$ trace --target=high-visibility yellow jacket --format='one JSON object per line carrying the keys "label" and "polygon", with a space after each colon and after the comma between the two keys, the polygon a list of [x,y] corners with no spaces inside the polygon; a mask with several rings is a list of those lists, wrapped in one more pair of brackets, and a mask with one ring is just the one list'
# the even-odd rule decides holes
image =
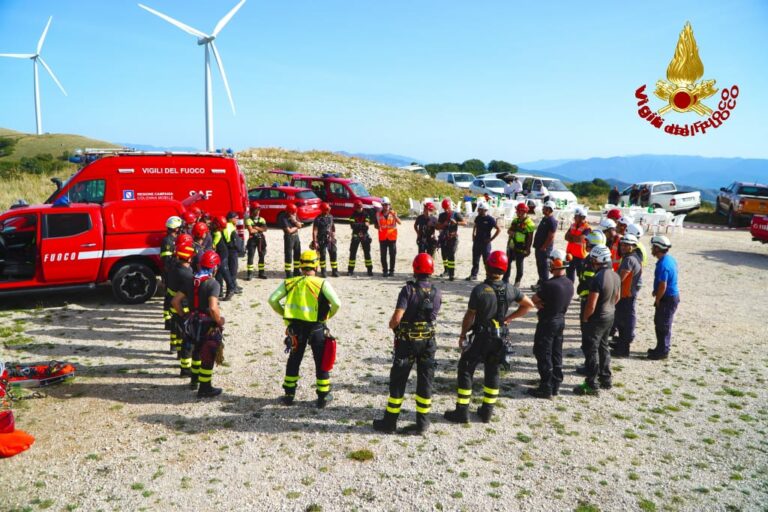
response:
{"label": "high-visibility yellow jacket", "polygon": [[[287,279],[273,292],[268,301],[271,307],[287,321],[295,320],[307,322],[323,322],[335,315],[340,306],[340,302],[334,290],[329,282],[316,276],[308,276],[304,275]],[[285,297],[285,305],[279,302]]]}

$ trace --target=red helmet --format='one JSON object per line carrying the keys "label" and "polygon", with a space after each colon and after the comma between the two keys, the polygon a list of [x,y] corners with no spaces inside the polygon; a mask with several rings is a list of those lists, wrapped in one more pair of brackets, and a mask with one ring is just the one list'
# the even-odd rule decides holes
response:
{"label": "red helmet", "polygon": [[415,274],[425,274],[429,275],[433,274],[434,270],[434,265],[433,258],[429,254],[425,253],[420,253],[414,258],[413,263],[413,270]]}
{"label": "red helmet", "polygon": [[177,249],[182,246],[187,245],[192,245],[194,242],[193,236],[189,234],[184,233],[180,235],[179,235],[176,240],[175,245]]}
{"label": "red helmet", "polygon": [[448,198],[446,198],[442,200],[441,205],[444,210],[448,210],[451,208],[452,204],[451,200]]}
{"label": "red helmet", "polygon": [[427,210],[432,211],[436,209],[434,203],[430,202],[426,202],[424,206]]}
{"label": "red helmet", "polygon": [[183,221],[187,224],[192,224],[197,221],[198,216],[193,212],[189,210],[187,210],[181,216]]}
{"label": "red helmet", "polygon": [[607,212],[607,218],[611,219],[612,220],[617,221],[622,217],[622,213],[620,209],[616,208],[613,208]]}
{"label": "red helmet", "polygon": [[331,208],[329,204],[325,202],[322,202],[320,206],[321,212],[325,213],[329,213],[331,210]]}
{"label": "red helmet", "polygon": [[353,204],[353,205],[355,209],[362,208],[363,206],[363,204],[361,200],[355,200]]}
{"label": "red helmet", "polygon": [[507,271],[509,263],[506,253],[502,251],[493,251],[489,256],[486,262],[486,266],[495,270],[499,271],[503,273]]}
{"label": "red helmet", "polygon": [[193,238],[203,238],[207,233],[208,235],[209,230],[208,225],[203,222],[198,222],[193,226],[192,232]]}
{"label": "red helmet", "polygon": [[188,208],[189,209],[187,210],[192,212],[199,218],[202,216],[203,212],[199,207],[193,205]]}
{"label": "red helmet", "polygon": [[189,261],[193,257],[195,253],[195,249],[193,243],[190,243],[181,245],[177,244],[175,253],[177,258],[184,261]]}
{"label": "red helmet", "polygon": [[214,218],[214,224],[220,229],[224,229],[227,225],[227,221],[225,217],[223,216],[218,216]]}
{"label": "red helmet", "polygon": [[293,203],[288,203],[287,207],[286,208],[287,213],[292,214],[296,214],[297,212],[297,208],[295,204]]}
{"label": "red helmet", "polygon": [[256,201],[251,201],[250,204],[250,209],[253,210],[259,210],[261,209],[261,205]]}
{"label": "red helmet", "polygon": [[212,250],[207,250],[202,256],[199,263],[201,268],[208,269],[212,269],[218,266],[221,261],[220,256],[216,252]]}
{"label": "red helmet", "polygon": [[520,203],[516,206],[516,210],[519,214],[520,212],[527,213],[529,210],[528,206],[524,203]]}

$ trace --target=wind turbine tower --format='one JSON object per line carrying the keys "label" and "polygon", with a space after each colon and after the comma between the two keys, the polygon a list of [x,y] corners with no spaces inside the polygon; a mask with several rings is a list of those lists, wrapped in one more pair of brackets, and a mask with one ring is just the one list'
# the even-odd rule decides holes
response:
{"label": "wind turbine tower", "polygon": [[67,93],[55,75],[52,70],[44,60],[40,54],[43,45],[52,20],[50,16],[48,21],[38,43],[34,54],[0,54],[0,57],[5,57],[23,59],[31,59],[33,63],[34,83],[34,94],[36,125],[36,131],[37,135],[43,134],[39,89],[39,81],[38,62],[44,67],[61,91],[66,97]]}
{"label": "wind turbine tower", "polygon": [[211,34],[206,34],[145,5],[137,4],[143,9],[159,17],[180,29],[198,38],[196,44],[205,46],[205,119],[206,151],[211,152],[215,151],[214,140],[213,106],[211,76],[210,55],[212,53],[222,78],[233,114],[236,114],[235,107],[221,57],[214,42],[216,38],[221,31],[247,0],[242,0],[219,21]]}

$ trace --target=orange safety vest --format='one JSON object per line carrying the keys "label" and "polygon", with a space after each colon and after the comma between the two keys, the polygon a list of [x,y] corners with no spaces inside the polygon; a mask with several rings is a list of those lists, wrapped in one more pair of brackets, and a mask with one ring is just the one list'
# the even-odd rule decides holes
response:
{"label": "orange safety vest", "polygon": [[613,271],[617,272],[622,258],[620,255],[619,244],[620,237],[616,236],[613,241],[610,247],[612,262]]}
{"label": "orange safety vest", "polygon": [[379,226],[378,235],[379,241],[394,241],[397,239],[396,216],[390,211],[389,215],[385,217],[381,212],[377,212],[376,216],[378,225]]}
{"label": "orange safety vest", "polygon": [[[585,239],[582,243],[568,242],[566,249],[566,253],[571,255],[576,258],[584,259],[587,256],[586,243]],[[591,229],[588,223],[584,222],[579,229],[573,223],[569,229],[569,233],[574,236],[579,236],[583,235],[585,231]]]}

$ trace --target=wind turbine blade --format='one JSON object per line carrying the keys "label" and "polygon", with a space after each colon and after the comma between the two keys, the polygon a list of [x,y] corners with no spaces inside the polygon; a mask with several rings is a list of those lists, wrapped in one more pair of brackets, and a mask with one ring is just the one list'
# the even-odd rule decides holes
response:
{"label": "wind turbine blade", "polygon": [[231,19],[234,15],[242,6],[247,0],[242,0],[232,9],[218,22],[213,31],[211,35],[215,38],[218,34]]}
{"label": "wind turbine blade", "polygon": [[6,57],[24,59],[29,59],[35,57],[35,55],[33,54],[0,54],[0,57]]}
{"label": "wind turbine blade", "polygon": [[45,39],[50,26],[52,21],[52,16],[50,16],[48,21],[42,34],[37,45],[36,53],[38,54],[40,53]]}
{"label": "wind turbine blade", "polygon": [[67,94],[63,87],[51,69],[47,64],[42,58],[38,56],[37,60],[39,61],[50,75],[54,81],[63,93],[66,97],[68,95]]}
{"label": "wind turbine blade", "polygon": [[225,87],[233,113],[236,114],[235,106],[233,100],[226,75],[224,70],[223,63],[214,42],[211,40],[210,45],[215,59]]}
{"label": "wind turbine blade", "polygon": [[163,19],[173,25],[194,36],[201,38],[207,38],[208,36],[202,32],[187,25],[164,14],[151,8],[139,3],[138,6],[147,11]]}

